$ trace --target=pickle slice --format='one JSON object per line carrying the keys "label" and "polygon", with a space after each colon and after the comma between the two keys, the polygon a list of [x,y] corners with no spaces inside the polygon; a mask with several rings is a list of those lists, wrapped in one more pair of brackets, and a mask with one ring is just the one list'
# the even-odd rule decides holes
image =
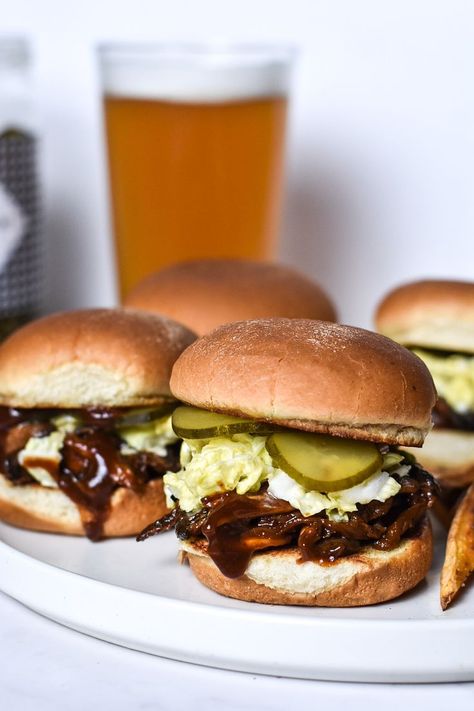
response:
{"label": "pickle slice", "polygon": [[172,417],[172,426],[175,433],[180,437],[186,439],[206,439],[221,436],[226,436],[243,433],[258,434],[262,435],[272,433],[275,429],[266,423],[217,413],[189,406],[179,406],[174,411]]}
{"label": "pickle slice", "polygon": [[117,427],[126,427],[138,425],[150,422],[151,420],[160,419],[171,413],[175,406],[175,402],[171,402],[151,408],[134,408],[123,414],[117,419]]}
{"label": "pickle slice", "polygon": [[372,443],[310,433],[296,432],[275,433],[267,440],[266,447],[276,466],[284,471],[306,489],[322,492],[333,492],[343,490],[359,484],[382,466],[383,458],[377,447]]}

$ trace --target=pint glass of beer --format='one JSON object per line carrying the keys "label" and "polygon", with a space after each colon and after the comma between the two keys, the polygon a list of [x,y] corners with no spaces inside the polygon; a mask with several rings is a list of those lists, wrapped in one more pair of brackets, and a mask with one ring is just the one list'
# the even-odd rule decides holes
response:
{"label": "pint glass of beer", "polygon": [[274,254],[278,232],[282,189],[285,127],[292,56],[291,48],[260,46],[219,47],[119,44],[99,48],[103,89],[113,221],[120,291],[123,296],[141,279],[161,267],[185,259],[211,257],[271,258]]}

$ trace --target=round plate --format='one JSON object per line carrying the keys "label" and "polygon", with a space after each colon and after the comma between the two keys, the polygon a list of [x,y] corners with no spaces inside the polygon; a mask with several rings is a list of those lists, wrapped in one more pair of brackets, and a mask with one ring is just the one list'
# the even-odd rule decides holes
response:
{"label": "round plate", "polygon": [[392,602],[364,608],[339,609],[269,606],[240,602],[222,597],[201,586],[193,577],[188,567],[177,564],[177,542],[172,532],[140,544],[130,539],[112,540],[94,544],[85,539],[29,532],[0,524],[0,589],[39,613],[81,632],[131,648],[174,659],[234,670],[283,676],[345,681],[420,682],[474,680],[474,589],[469,590],[444,614],[439,608],[439,573],[442,545],[438,546],[435,564],[427,580],[415,590]]}

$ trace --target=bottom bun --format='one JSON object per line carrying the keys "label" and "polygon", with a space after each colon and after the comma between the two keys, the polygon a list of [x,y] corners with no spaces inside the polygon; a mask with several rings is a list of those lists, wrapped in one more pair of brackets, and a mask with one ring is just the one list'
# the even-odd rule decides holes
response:
{"label": "bottom bun", "polygon": [[[78,506],[59,489],[46,487],[36,484],[21,486],[14,486],[0,473],[0,520],[15,526],[32,530],[81,536],[85,535]],[[129,489],[119,488],[115,491],[111,499],[111,508],[103,527],[103,538],[137,535],[151,521],[163,516],[167,511],[163,489],[163,482],[161,478],[149,482],[142,493],[137,493]]]}
{"label": "bottom bun", "polygon": [[474,481],[474,432],[448,429],[435,429],[429,433],[421,449],[405,448],[414,455],[416,459],[423,467],[437,478],[444,487],[465,487]]}
{"label": "bottom bun", "polygon": [[432,533],[429,521],[424,518],[418,536],[402,540],[399,546],[391,551],[381,551],[368,547],[355,554],[324,566],[312,561],[299,563],[299,553],[295,548],[255,554],[252,558],[244,576],[236,579],[230,579],[223,575],[199,543],[182,542],[182,547],[194,574],[202,584],[222,595],[242,600],[271,604],[340,607],[371,605],[395,598],[416,586],[426,575],[431,565],[433,549]]}

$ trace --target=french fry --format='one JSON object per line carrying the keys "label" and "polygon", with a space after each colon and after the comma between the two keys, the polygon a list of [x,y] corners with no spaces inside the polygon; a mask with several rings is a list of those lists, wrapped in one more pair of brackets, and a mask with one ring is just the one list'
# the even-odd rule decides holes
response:
{"label": "french fry", "polygon": [[467,582],[470,576],[474,571],[474,484],[471,485],[460,503],[453,519],[448,535],[445,558],[441,574],[441,606],[444,611],[449,606],[460,590]]}

